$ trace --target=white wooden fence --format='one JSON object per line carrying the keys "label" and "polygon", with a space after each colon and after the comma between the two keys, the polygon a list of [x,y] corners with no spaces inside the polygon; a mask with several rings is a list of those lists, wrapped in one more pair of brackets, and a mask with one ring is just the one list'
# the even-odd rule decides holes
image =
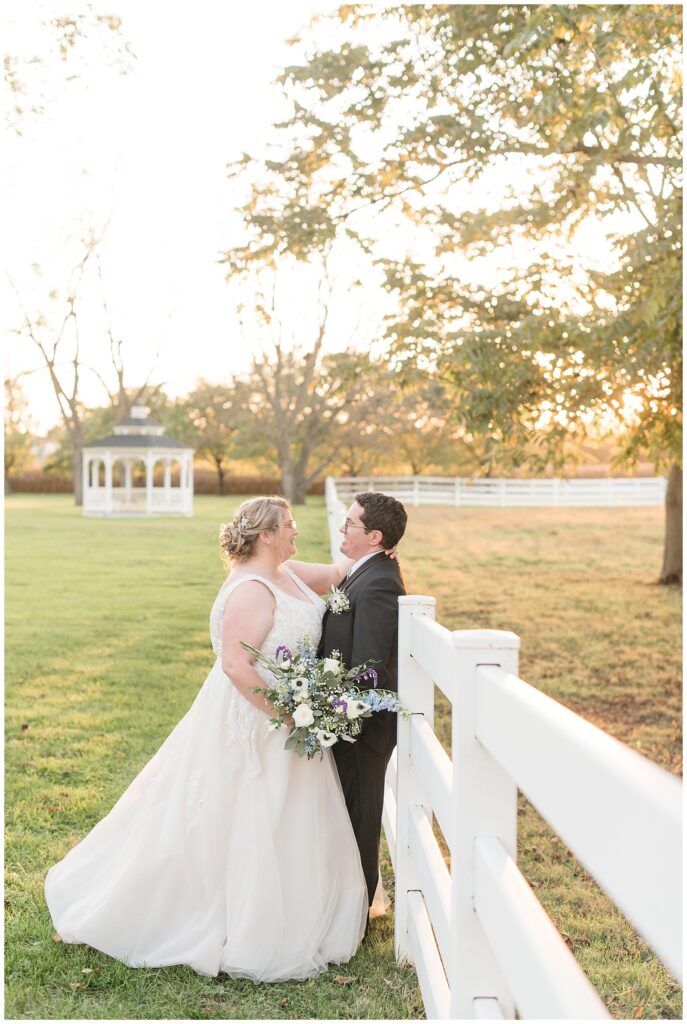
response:
{"label": "white wooden fence", "polygon": [[[681,972],[681,781],[517,678],[519,639],[512,633],[497,631],[449,631],[434,621],[435,599],[415,596],[400,599],[399,646],[399,694],[412,716],[399,724],[397,763],[387,777],[384,826],[396,875],[395,936],[397,957],[415,964],[428,1018],[515,1018],[596,1019],[609,1015],[516,864],[517,793],[519,788],[678,979]],[[435,684],[452,704],[452,759],[448,756],[432,731]],[[452,855],[448,871],[431,828],[434,815]]]}
{"label": "white wooden fence", "polygon": [[[517,792],[521,791],[587,869],[676,978],[681,978],[681,781],[518,678],[519,637],[506,631],[450,631],[435,622],[435,598],[411,596],[399,599],[399,695],[412,714],[399,722],[398,746],[387,772],[383,824],[396,876],[395,919],[396,956],[415,965],[428,1018],[479,1019],[557,1019],[601,1019],[610,1016],[516,864]],[[433,728],[435,684],[452,703],[452,759],[438,742]],[[326,483],[332,556],[338,555],[342,506],[333,480]],[[436,818],[450,851],[452,866],[448,869],[432,831]]]}
{"label": "white wooden fence", "polygon": [[416,476],[412,477],[371,477],[337,477],[335,484],[339,497],[349,503],[358,492],[369,490],[382,491],[412,505],[450,505],[457,507],[609,507],[663,506],[667,483],[664,477],[609,478],[572,478],[506,479]]}

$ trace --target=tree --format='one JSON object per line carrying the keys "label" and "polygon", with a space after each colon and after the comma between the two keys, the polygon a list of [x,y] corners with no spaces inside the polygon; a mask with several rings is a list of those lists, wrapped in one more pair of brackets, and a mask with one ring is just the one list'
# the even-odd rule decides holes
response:
{"label": "tree", "polygon": [[[96,240],[92,239],[85,244],[81,259],[71,272],[66,294],[63,300],[54,290],[48,298],[59,311],[52,325],[43,311],[32,317],[27,310],[20,294],[10,277],[10,282],[15,291],[23,316],[23,325],[16,332],[30,339],[38,351],[48,372],[58,404],[62,423],[71,446],[75,503],[80,506],[83,502],[82,459],[81,452],[83,444],[83,407],[79,393],[82,368],[76,308],[77,294],[96,244]],[[64,356],[67,349],[70,355]]]}
{"label": "tree", "polygon": [[4,59],[4,78],[7,94],[11,101],[6,104],[6,125],[18,135],[29,117],[41,117],[50,102],[54,102],[71,83],[82,78],[78,58],[90,48],[95,50],[98,63],[108,66],[120,74],[126,74],[136,58],[122,32],[122,19],[113,13],[96,13],[88,3],[85,10],[74,12],[68,11],[50,18],[34,21],[30,50],[15,47],[11,31],[12,21],[5,18],[4,29],[9,30]]}
{"label": "tree", "polygon": [[18,378],[5,378],[4,441],[4,460],[5,494],[12,493],[11,474],[21,471],[31,459],[32,426],[26,397]]}
{"label": "tree", "polygon": [[286,350],[277,342],[272,356],[256,359],[246,380],[247,408],[250,414],[249,430],[255,440],[265,442],[276,458],[280,470],[282,494],[293,504],[303,504],[309,487],[335,458],[337,417],[354,397],[357,387],[346,373],[337,373],[337,361],[332,357],[323,362],[318,344],[309,350]]}
{"label": "tree", "polygon": [[[292,504],[303,504],[309,486],[332,460],[330,441],[335,427],[337,413],[354,396],[357,386],[343,361],[341,373],[334,362],[325,359],[331,312],[337,301],[349,301],[355,282],[345,284],[331,273],[332,248],[325,246],[299,274],[297,254],[302,227],[295,224],[286,244],[278,273],[273,257],[265,248],[261,228],[251,223],[251,234],[246,243],[226,252],[223,261],[228,267],[227,279],[240,282],[242,298],[238,313],[245,346],[258,351],[245,378],[245,403],[250,419],[247,431],[253,445],[273,453],[279,467],[282,492]],[[289,300],[295,286],[304,297],[296,310]]]}
{"label": "tree", "polygon": [[[317,49],[314,31],[307,60],[285,69],[282,80],[294,104],[294,117],[281,125],[274,139],[285,187],[262,188],[260,172],[248,206],[264,240],[262,256],[278,254],[294,223],[302,227],[301,259],[343,233],[355,238],[385,266],[386,287],[399,303],[386,332],[392,351],[403,360],[426,359],[455,390],[455,420],[467,434],[482,439],[489,458],[507,464],[564,465],[570,435],[614,433],[623,437],[621,456],[630,465],[641,453],[670,468],[663,582],[681,579],[681,97],[680,86],[681,8],[661,5],[403,5],[391,9],[343,6],[328,21],[339,28],[338,45]],[[383,230],[392,214],[414,225],[429,255],[421,260],[388,255]],[[601,224],[602,263],[578,251],[580,233]]]}
{"label": "tree", "polygon": [[237,439],[241,424],[245,416],[240,386],[229,387],[200,380],[190,394],[176,404],[174,435],[194,446],[197,455],[206,457],[214,463],[217,474],[219,495],[224,494],[224,484],[227,461],[238,452]]}
{"label": "tree", "polygon": [[[434,471],[438,473],[463,473],[477,471],[479,464],[474,441],[467,442],[459,428],[450,422],[452,403],[450,392],[437,375],[414,367],[407,367],[402,375],[394,364],[383,358],[373,359],[369,354],[352,351],[334,356],[339,374],[348,372],[353,396],[337,415],[334,441],[338,463],[352,476],[362,475],[372,469],[386,468],[391,472],[410,472],[415,475]],[[341,363],[344,357],[349,362],[346,371]]]}
{"label": "tree", "polygon": [[45,299],[39,312],[30,314],[16,285],[8,274],[9,280],[17,297],[24,323],[15,332],[29,339],[35,347],[50,377],[65,432],[65,443],[70,454],[75,503],[79,507],[83,504],[82,449],[87,439],[84,430],[84,417],[87,413],[80,396],[81,374],[86,370],[96,374],[111,399],[114,422],[126,418],[132,405],[160,390],[158,386],[149,385],[150,374],[142,386],[132,390],[125,387],[125,374],[122,356],[122,340],[114,338],[103,293],[103,306],[106,317],[110,356],[118,385],[113,389],[109,388],[104,378],[95,368],[87,366],[81,359],[78,314],[78,296],[101,239],[95,233],[82,242],[81,258],[70,273],[65,295],[61,295],[57,289],[52,289]]}

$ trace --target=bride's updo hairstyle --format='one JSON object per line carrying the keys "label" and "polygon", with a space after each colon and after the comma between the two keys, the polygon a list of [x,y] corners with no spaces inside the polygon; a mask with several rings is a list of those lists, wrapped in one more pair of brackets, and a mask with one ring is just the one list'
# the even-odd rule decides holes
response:
{"label": "bride's updo hairstyle", "polygon": [[282,525],[282,514],[284,509],[289,510],[290,506],[284,498],[277,496],[251,498],[241,504],[235,513],[232,522],[220,524],[219,540],[224,560],[230,562],[242,562],[254,554],[260,532],[273,532]]}

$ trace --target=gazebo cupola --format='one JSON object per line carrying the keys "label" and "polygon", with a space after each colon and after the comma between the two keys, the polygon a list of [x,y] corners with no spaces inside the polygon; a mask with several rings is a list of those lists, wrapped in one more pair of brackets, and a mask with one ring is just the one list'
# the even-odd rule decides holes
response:
{"label": "gazebo cupola", "polygon": [[163,425],[151,419],[145,406],[133,406],[131,417],[115,426],[112,436],[91,443],[83,448],[83,515],[114,516],[193,515],[193,447],[166,436]]}

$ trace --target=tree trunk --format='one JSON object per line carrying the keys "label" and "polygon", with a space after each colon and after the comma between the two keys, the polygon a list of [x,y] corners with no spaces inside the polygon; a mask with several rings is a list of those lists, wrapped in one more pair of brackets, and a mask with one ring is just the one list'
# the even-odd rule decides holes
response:
{"label": "tree trunk", "polygon": [[224,494],[224,472],[223,468],[222,459],[218,459],[215,457],[216,466],[218,478],[218,486],[219,494],[222,495]]}
{"label": "tree trunk", "polygon": [[83,505],[83,464],[82,449],[80,445],[73,444],[71,461],[73,478],[73,489],[75,504],[78,508]]}
{"label": "tree trunk", "polygon": [[291,505],[305,504],[305,500],[306,484],[304,478],[298,474],[290,463],[282,463],[281,468],[281,487],[283,495]]}
{"label": "tree trunk", "polygon": [[665,524],[664,558],[659,583],[664,584],[681,584],[682,580],[682,468],[674,463],[669,472],[665,506],[666,514]]}
{"label": "tree trunk", "polygon": [[6,469],[4,480],[4,491],[5,495],[9,495],[13,493],[12,485],[8,471]]}

